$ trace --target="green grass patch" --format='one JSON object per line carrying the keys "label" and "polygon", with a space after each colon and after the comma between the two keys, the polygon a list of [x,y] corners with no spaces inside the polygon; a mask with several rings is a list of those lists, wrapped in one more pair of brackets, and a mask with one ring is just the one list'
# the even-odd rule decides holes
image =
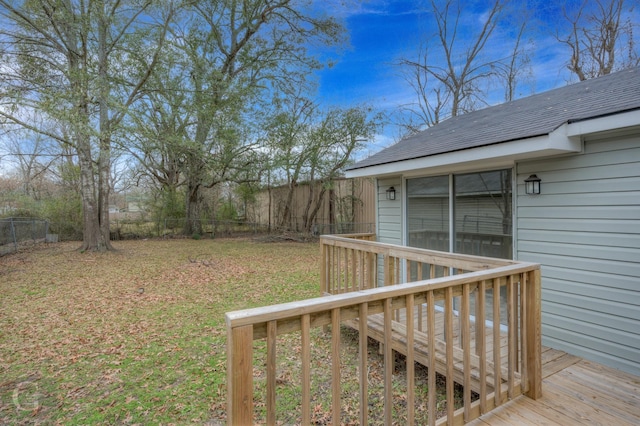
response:
{"label": "green grass patch", "polygon": [[115,241],[116,252],[103,254],[81,253],[75,250],[78,243],[63,243],[0,258],[0,424],[143,424],[224,423],[226,418],[226,335],[224,315],[227,311],[316,296],[318,292],[318,244],[282,243],[256,243],[248,240]]}
{"label": "green grass patch", "polygon": [[[277,242],[257,242],[247,239],[226,239],[204,240],[182,239],[114,242],[116,253],[78,253],[76,243],[55,244],[0,258],[0,424],[57,424],[74,425],[97,424],[226,424],[226,343],[225,312],[315,297],[319,294],[319,243]],[[278,337],[278,419],[285,424],[300,422],[300,335],[292,334]],[[312,409],[315,423],[327,422],[331,414],[330,337],[320,329],[312,330]],[[357,420],[357,333],[343,328],[341,354],[344,406],[342,415],[346,422]],[[263,342],[255,342],[256,419],[264,419],[265,355]],[[370,346],[371,363],[370,388],[373,393],[382,390],[382,361],[373,342]],[[382,399],[373,395],[370,401],[370,417],[374,423],[382,418]],[[402,373],[394,375],[394,399],[401,401],[404,393]],[[401,424],[405,414],[399,409],[393,419]],[[423,405],[424,389],[418,391]]]}

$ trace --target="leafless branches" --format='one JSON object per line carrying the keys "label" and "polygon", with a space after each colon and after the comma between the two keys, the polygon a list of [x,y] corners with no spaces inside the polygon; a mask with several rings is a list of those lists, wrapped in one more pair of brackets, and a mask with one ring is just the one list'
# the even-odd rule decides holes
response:
{"label": "leafless branches", "polygon": [[572,53],[566,67],[582,81],[600,76],[609,74],[614,71],[640,65],[640,57],[633,38],[633,28],[634,24],[630,19],[625,22],[623,18],[628,1],[622,0],[597,0],[593,2],[583,2],[577,12],[573,15],[565,9],[564,18],[570,25],[570,34],[565,36],[556,35],[557,40],[567,46]]}

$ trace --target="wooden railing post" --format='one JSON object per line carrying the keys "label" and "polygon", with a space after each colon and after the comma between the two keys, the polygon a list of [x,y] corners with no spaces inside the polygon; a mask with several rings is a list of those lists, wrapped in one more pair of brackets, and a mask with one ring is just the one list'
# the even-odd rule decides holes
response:
{"label": "wooden railing post", "polygon": [[327,271],[329,266],[328,263],[328,255],[327,257],[328,246],[324,244],[321,239],[320,247],[321,253],[320,284],[320,296],[324,296],[328,293],[328,289],[327,280],[328,275]]}
{"label": "wooden railing post", "polygon": [[228,425],[249,425],[253,424],[253,325],[246,325],[228,329],[227,344],[227,390],[228,394],[227,401]]}
{"label": "wooden railing post", "polygon": [[528,388],[526,395],[534,400],[542,397],[542,376],[541,353],[541,273],[539,268],[528,273],[526,292],[526,316],[524,325],[526,329],[526,345],[527,351],[526,355],[527,360],[526,365],[527,371],[526,375],[528,382]]}

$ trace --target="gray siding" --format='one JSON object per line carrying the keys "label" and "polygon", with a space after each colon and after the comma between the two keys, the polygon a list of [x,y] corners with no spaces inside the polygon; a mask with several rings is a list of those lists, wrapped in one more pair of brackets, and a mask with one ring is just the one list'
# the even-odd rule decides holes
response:
{"label": "gray siding", "polygon": [[[400,176],[390,178],[378,179],[377,184],[377,196],[378,202],[377,207],[378,211],[377,234],[377,241],[392,244],[402,245],[402,205],[403,195],[402,178]],[[378,259],[378,286],[384,286],[384,266],[383,259]],[[392,201],[386,199],[386,190],[393,186],[396,192],[396,199]]]}
{"label": "gray siding", "polygon": [[[517,259],[542,263],[543,343],[610,366],[640,375],[640,136],[636,134],[604,139],[586,139],[584,154],[518,164],[517,235]],[[535,196],[524,195],[523,179],[534,173],[542,179],[542,194]]]}
{"label": "gray siding", "polygon": [[[392,178],[378,179],[377,191],[378,201],[378,214],[377,233],[378,241],[386,243],[402,245],[402,201],[403,197],[402,178],[399,176]],[[393,185],[396,192],[396,200],[392,201],[386,199],[386,190]]]}

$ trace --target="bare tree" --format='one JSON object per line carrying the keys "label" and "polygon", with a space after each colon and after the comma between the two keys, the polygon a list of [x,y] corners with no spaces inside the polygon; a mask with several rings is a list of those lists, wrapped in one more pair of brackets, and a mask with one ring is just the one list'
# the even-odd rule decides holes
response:
{"label": "bare tree", "polygon": [[129,131],[121,139],[120,146],[137,162],[131,169],[132,177],[136,182],[147,181],[154,190],[162,206],[159,210],[162,216],[178,217],[184,214],[184,208],[177,209],[185,204],[180,199],[179,189],[184,183],[184,164],[191,144],[189,137],[189,126],[193,121],[193,117],[189,110],[191,99],[185,81],[189,79],[188,70],[181,66],[181,59],[170,43],[161,63],[153,73],[144,94],[134,107],[126,123]]}
{"label": "bare tree", "polygon": [[405,80],[416,95],[416,100],[414,103],[403,105],[399,108],[406,115],[402,125],[407,131],[410,134],[416,133],[424,128],[425,126],[430,127],[438,123],[448,116],[448,111],[450,103],[451,93],[438,83],[429,70],[430,65],[428,51],[426,47],[421,47],[416,61],[402,60],[401,63],[405,68],[404,73]]}
{"label": "bare tree", "polygon": [[523,77],[530,73],[530,57],[527,50],[524,45],[526,41],[522,40],[526,33],[527,22],[525,21],[520,25],[511,54],[506,58],[502,59],[495,64],[496,74],[498,84],[504,87],[504,99],[506,103],[516,99],[516,90]]}
{"label": "bare tree", "polygon": [[[382,115],[374,113],[369,107],[359,106],[347,109],[335,108],[330,109],[323,115],[322,120],[312,131],[310,136],[313,141],[313,148],[309,157],[308,172],[308,179],[310,184],[307,202],[303,212],[303,224],[305,231],[310,232],[320,209],[326,192],[332,187],[335,179],[340,176],[346,166],[353,160],[352,155],[362,146],[364,142],[371,139],[382,125]],[[321,183],[319,191],[316,195],[314,189],[317,183]]]}
{"label": "bare tree", "polygon": [[[622,69],[638,66],[640,62],[640,56],[634,40],[633,31],[636,24],[631,19],[623,20],[624,13],[629,2],[624,0],[596,0],[596,1],[583,1],[575,15],[564,9],[564,18],[570,25],[569,35],[563,36],[556,34],[557,40],[567,46],[572,54],[566,66],[581,81],[600,76]],[[628,12],[632,12],[635,2],[631,2]]]}
{"label": "bare tree", "polygon": [[[507,0],[494,0],[480,16],[483,22],[476,27],[465,22],[463,11],[468,4],[459,0],[449,0],[442,2],[431,0],[430,11],[435,21],[437,31],[432,42],[423,43],[415,59],[401,59],[399,63],[407,82],[417,97],[415,102],[402,106],[403,126],[410,134],[436,124],[447,118],[460,115],[488,104],[489,91],[496,82],[505,89],[505,99],[514,100],[517,85],[529,64],[524,38],[526,34],[526,22],[522,17],[513,41],[508,38],[506,27],[513,27],[514,18],[510,11],[517,8],[521,17],[523,10]],[[505,37],[508,43],[513,43],[513,48],[507,56],[490,54],[492,44],[505,43]],[[509,25],[501,25],[508,20]]]}
{"label": "bare tree", "polygon": [[21,178],[23,191],[26,195],[37,199],[41,196],[38,183],[43,181],[45,177],[54,163],[58,159],[60,154],[57,148],[58,143],[51,144],[51,140],[38,133],[22,129],[17,130],[6,134],[3,136],[6,151],[12,160]]}
{"label": "bare tree", "polygon": [[421,126],[431,126],[450,116],[456,116],[475,109],[480,105],[485,104],[484,87],[494,75],[496,59],[486,58],[483,53],[501,19],[505,1],[495,0],[488,11],[484,15],[484,21],[476,32],[470,31],[469,40],[465,41],[461,35],[462,4],[456,0],[448,0],[444,3],[431,0],[431,10],[437,26],[436,40],[420,50],[417,60],[401,59],[400,64],[405,70],[408,81],[418,96],[417,104],[409,108],[413,113],[412,121],[407,127],[409,131],[414,131]]}
{"label": "bare tree", "polygon": [[313,153],[312,139],[310,135],[310,130],[318,114],[318,106],[310,100],[302,96],[298,93],[285,100],[285,109],[278,111],[270,121],[268,127],[267,145],[272,159],[271,164],[270,177],[275,174],[275,179],[287,185],[287,191],[282,203],[277,225],[281,228],[286,227],[291,219],[293,199],[295,189],[299,182],[305,178],[304,173],[309,161],[309,156]]}

